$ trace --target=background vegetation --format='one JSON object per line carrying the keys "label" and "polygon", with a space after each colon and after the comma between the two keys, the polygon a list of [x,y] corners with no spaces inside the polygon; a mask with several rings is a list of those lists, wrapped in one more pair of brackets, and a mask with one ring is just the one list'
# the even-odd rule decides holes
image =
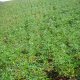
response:
{"label": "background vegetation", "polygon": [[[64,77],[77,77],[77,80],[80,80],[80,71],[79,73],[80,67],[80,0],[35,0],[12,0],[14,1],[4,3],[0,3],[0,80],[48,80],[53,79],[55,80],[55,77],[61,76]],[[52,73],[50,72],[51,70],[52,72]]]}

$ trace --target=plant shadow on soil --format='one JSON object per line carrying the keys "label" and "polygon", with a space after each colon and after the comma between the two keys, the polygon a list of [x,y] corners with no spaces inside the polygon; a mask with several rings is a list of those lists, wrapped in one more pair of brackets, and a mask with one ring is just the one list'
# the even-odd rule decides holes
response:
{"label": "plant shadow on soil", "polygon": [[59,73],[53,70],[48,71],[46,70],[45,70],[47,77],[51,79],[49,80],[69,80],[69,78],[64,76],[59,76]]}

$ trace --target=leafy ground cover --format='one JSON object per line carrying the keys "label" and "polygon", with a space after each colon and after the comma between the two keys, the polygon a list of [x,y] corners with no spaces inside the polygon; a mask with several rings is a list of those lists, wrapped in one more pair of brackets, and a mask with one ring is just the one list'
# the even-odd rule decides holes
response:
{"label": "leafy ground cover", "polygon": [[80,67],[80,1],[78,0],[33,0],[12,0],[14,1],[4,3],[0,3],[0,80],[60,80],[60,78],[63,80],[65,80],[63,79],[69,80],[69,78],[75,78],[78,80],[80,80],[80,71],[79,73]]}

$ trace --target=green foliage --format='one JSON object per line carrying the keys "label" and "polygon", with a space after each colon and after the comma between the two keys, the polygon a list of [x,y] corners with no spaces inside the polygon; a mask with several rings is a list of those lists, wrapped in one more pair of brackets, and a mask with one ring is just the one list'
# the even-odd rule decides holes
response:
{"label": "green foliage", "polygon": [[50,71],[50,70],[54,70],[59,73],[59,76],[63,76],[72,77],[79,76],[80,72],[79,73],[80,61],[80,16],[80,1],[78,0],[33,0],[13,0],[12,2],[0,4],[0,80],[50,80],[47,76],[45,70]]}

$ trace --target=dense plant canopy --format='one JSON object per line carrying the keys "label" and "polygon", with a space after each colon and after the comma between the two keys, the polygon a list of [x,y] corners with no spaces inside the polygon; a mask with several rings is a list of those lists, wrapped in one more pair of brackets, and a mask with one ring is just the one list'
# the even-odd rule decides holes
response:
{"label": "dense plant canopy", "polygon": [[4,3],[0,3],[0,80],[49,80],[51,79],[56,80],[56,78],[62,77],[71,78],[75,78],[78,80],[80,80],[80,71],[79,73],[80,67],[80,0],[12,0],[14,1]]}

